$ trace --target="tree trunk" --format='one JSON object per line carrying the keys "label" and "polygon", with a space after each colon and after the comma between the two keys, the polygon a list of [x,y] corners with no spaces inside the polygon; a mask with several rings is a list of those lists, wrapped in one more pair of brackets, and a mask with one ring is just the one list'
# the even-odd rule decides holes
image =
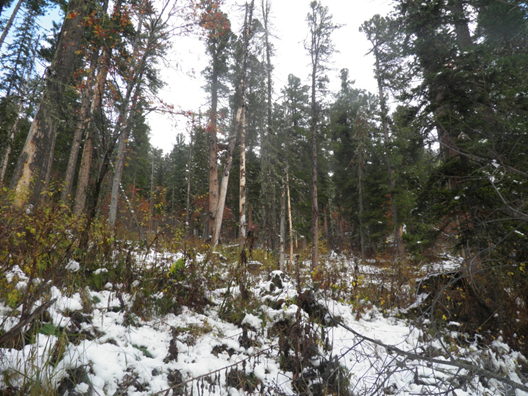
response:
{"label": "tree trunk", "polygon": [[192,170],[193,148],[194,133],[195,125],[195,116],[193,113],[192,118],[192,125],[190,135],[189,151],[188,162],[187,169],[188,167],[187,178],[187,185],[186,208],[186,223],[185,228],[186,226],[187,235],[190,235],[189,230],[190,232],[190,219],[191,197],[191,190]]}
{"label": "tree trunk", "polygon": [[317,182],[317,146],[318,120],[316,96],[316,85],[317,61],[315,61],[312,69],[311,106],[311,122],[312,144],[312,187],[311,191],[312,199],[312,269],[318,266],[319,252],[318,238],[319,230],[319,218]]}
{"label": "tree trunk", "polygon": [[46,83],[41,101],[31,127],[22,152],[17,163],[11,184],[16,194],[15,205],[20,207],[29,199],[30,203],[37,203],[43,191],[47,188],[51,172],[56,138],[57,120],[61,119],[61,106],[63,95],[71,77],[77,57],[76,53],[81,47],[84,30],[83,20],[86,15],[88,0],[71,0],[68,6],[67,17],[64,21],[59,38],[54,58],[47,72]]}
{"label": "tree trunk", "polygon": [[293,263],[293,227],[292,220],[291,199],[290,195],[289,176],[289,171],[287,167],[286,172],[286,178],[287,200],[288,209],[289,231],[289,245],[290,249],[289,260],[289,269],[291,270]]}
{"label": "tree trunk", "polygon": [[393,225],[393,230],[396,246],[398,259],[401,261],[406,262],[406,250],[403,242],[401,229],[398,217],[398,208],[396,202],[396,187],[394,177],[394,171],[392,167],[390,156],[391,149],[390,145],[391,141],[389,134],[388,114],[383,87],[378,49],[377,45],[374,45],[375,64],[376,70],[376,76],[380,101],[382,124],[384,135],[385,158],[387,170],[390,191],[391,209],[391,214]]}
{"label": "tree trunk", "polygon": [[[246,193],[246,148],[245,144],[246,134],[246,119],[247,113],[245,87],[246,83],[244,83],[244,91],[242,94],[242,105],[244,108],[242,115],[242,119],[240,131],[240,177],[239,200],[239,240],[240,246],[243,246],[246,236]],[[244,62],[243,79],[246,79],[247,60],[249,48],[249,39],[251,28],[254,0],[252,0],[249,11],[247,3],[246,4],[246,19],[244,29],[244,45],[243,52]]]}
{"label": "tree trunk", "polygon": [[363,128],[362,121],[358,114],[358,119],[357,124],[359,128],[358,133],[359,142],[358,147],[358,187],[359,221],[360,242],[362,263],[365,259],[365,240],[363,220],[364,213],[363,194],[363,165],[364,136],[364,132]]}
{"label": "tree trunk", "polygon": [[228,183],[238,129],[245,125],[246,100],[247,64],[249,41],[251,30],[253,9],[254,5],[254,0],[253,0],[248,8],[246,5],[246,12],[244,28],[244,43],[243,50],[242,77],[240,85],[241,101],[235,121],[234,132],[230,142],[229,146],[220,189],[217,212],[215,218],[215,225],[211,244],[214,248],[218,243],[220,235]]}
{"label": "tree trunk", "polygon": [[239,123],[240,123],[244,108],[240,107],[238,110],[235,122],[235,128],[232,136],[230,142],[227,153],[226,162],[224,165],[224,170],[219,192],[219,199],[217,211],[215,218],[215,223],[212,241],[211,242],[212,247],[216,247],[219,241],[225,204],[228,182],[232,163]]}
{"label": "tree trunk", "polygon": [[155,164],[154,152],[153,152],[151,168],[151,180],[150,187],[149,208],[149,228],[152,232],[153,228],[153,224],[154,204],[154,162]]}
{"label": "tree trunk", "polygon": [[261,5],[264,27],[264,34],[266,57],[266,96],[267,124],[266,133],[262,132],[261,145],[261,188],[262,210],[262,236],[265,246],[265,251],[271,243],[270,239],[275,225],[273,219],[269,218],[272,210],[267,210],[271,202],[275,197],[273,193],[275,184],[272,178],[272,169],[271,150],[270,150],[273,131],[272,118],[272,84],[271,45],[269,40],[270,32],[270,28],[269,23],[271,6],[269,0],[262,0]]}
{"label": "tree trunk", "polygon": [[239,240],[240,246],[243,246],[245,240],[246,234],[246,158],[245,154],[246,146],[245,148],[246,126],[246,112],[244,108],[242,119],[241,131],[240,136],[240,177],[239,200]]}
{"label": "tree trunk", "polygon": [[[115,128],[116,134],[120,139],[117,155],[117,161],[112,186],[111,202],[109,214],[109,226],[112,230],[115,226],[117,213],[117,206],[119,195],[119,186],[121,182],[122,170],[126,156],[125,151],[126,144],[131,126],[130,124],[132,115],[135,111],[141,82],[147,66],[147,61],[155,52],[155,43],[160,32],[159,29],[163,12],[162,11],[153,23],[148,24],[148,30],[144,33],[142,32],[143,22],[146,12],[144,9],[140,14],[136,36],[133,51],[133,59],[137,61],[131,66],[133,72],[127,84],[126,93],[121,104],[119,114],[119,118]],[[147,35],[144,51],[140,56],[141,35]],[[143,7],[147,8],[147,3],[143,2]],[[132,104],[130,107],[131,97],[132,99]]]}
{"label": "tree trunk", "polygon": [[209,131],[209,210],[208,235],[211,236],[214,228],[216,214],[218,206],[219,183],[218,176],[218,139],[217,135],[218,123],[218,76],[219,72],[217,68],[218,64],[218,60],[214,59],[212,61],[212,81],[210,126]]}
{"label": "tree trunk", "polygon": [[71,191],[72,191],[78,156],[80,146],[83,134],[88,130],[88,126],[90,122],[90,117],[91,103],[93,96],[93,88],[95,77],[95,71],[97,64],[98,54],[96,51],[92,56],[90,68],[90,72],[86,86],[83,90],[82,101],[79,120],[77,123],[71,146],[64,182],[64,186],[61,195],[61,201],[69,204]]}
{"label": "tree trunk", "polygon": [[285,226],[286,206],[285,199],[286,201],[285,192],[285,187],[283,184],[281,187],[281,203],[280,226],[280,260],[279,262],[281,271],[284,271],[285,265]]}
{"label": "tree trunk", "polygon": [[26,96],[28,89],[32,73],[38,44],[36,44],[27,76],[23,89],[20,92],[20,97],[15,121],[10,130],[8,138],[8,142],[5,153],[0,170],[0,185],[2,185],[4,181],[6,171],[9,163],[9,159],[12,147],[20,119],[20,115],[23,109],[24,100],[22,98]]}
{"label": "tree trunk", "polygon": [[23,0],[18,0],[18,1],[9,20],[8,21],[0,37],[0,50],[10,29],[23,2]]}

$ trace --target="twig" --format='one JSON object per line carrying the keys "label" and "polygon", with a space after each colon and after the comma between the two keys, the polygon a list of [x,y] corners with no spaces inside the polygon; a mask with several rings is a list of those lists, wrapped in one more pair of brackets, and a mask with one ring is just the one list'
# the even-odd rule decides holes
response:
{"label": "twig", "polygon": [[358,337],[384,348],[389,352],[393,352],[416,360],[425,361],[442,365],[446,365],[468,370],[486,377],[493,378],[512,387],[512,388],[522,390],[528,393],[528,386],[519,383],[511,380],[510,379],[482,368],[469,363],[453,360],[442,360],[419,355],[415,353],[404,351],[394,346],[388,345],[382,342],[361,334],[336,319],[330,313],[329,315],[331,320],[338,325],[352,333]]}
{"label": "twig", "polygon": [[55,302],[56,302],[57,298],[55,298],[42,305],[35,309],[30,315],[25,318],[21,318],[19,323],[10,330],[4,334],[0,338],[0,346],[9,341],[17,334],[22,331],[23,327],[30,323],[33,319],[39,315]]}
{"label": "twig", "polygon": [[274,346],[271,346],[254,354],[246,358],[232,364],[213,371],[202,375],[197,377],[192,378],[175,385],[171,387],[157,392],[152,394],[151,396],[155,396],[164,393],[167,395],[170,390],[175,389],[188,383],[199,380],[227,369],[238,365],[242,363],[258,356],[274,348]]}

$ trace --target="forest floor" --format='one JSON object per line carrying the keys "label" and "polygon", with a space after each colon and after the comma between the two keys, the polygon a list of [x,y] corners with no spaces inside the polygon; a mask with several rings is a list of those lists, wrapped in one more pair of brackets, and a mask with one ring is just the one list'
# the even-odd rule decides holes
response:
{"label": "forest floor", "polygon": [[[427,296],[416,292],[416,281],[434,273],[456,269],[461,262],[453,257],[445,257],[413,271],[413,281],[406,285],[395,285],[386,274],[392,270],[387,264],[374,261],[359,265],[352,258],[330,253],[319,270],[311,272],[307,261],[300,273],[272,270],[257,260],[249,260],[243,277],[219,254],[213,271],[206,269],[205,256],[196,255],[193,263],[181,254],[138,253],[134,261],[137,269],[164,268],[174,284],[180,285],[179,293],[193,295],[192,284],[185,286],[185,268],[195,264],[204,278],[200,304],[176,304],[162,314],[141,315],[135,310],[144,294],[140,278],[128,285],[104,282],[105,269],[100,269],[101,287],[76,289],[51,287],[47,298],[53,302],[40,317],[38,324],[27,325],[23,331],[33,331],[32,337],[16,347],[0,349],[0,395],[20,394],[95,395],[241,395],[249,394],[286,395],[302,394],[311,395],[528,395],[522,388],[527,381],[526,359],[498,338],[484,346],[477,336],[464,334],[459,323],[447,321],[434,327],[424,315],[413,315]],[[4,304],[0,309],[0,320],[4,333],[17,324],[19,318]],[[28,286],[28,279],[19,267],[13,267],[5,278],[21,290]],[[151,298],[164,302],[170,290],[155,291]],[[71,272],[79,269],[74,261],[67,265]]]}

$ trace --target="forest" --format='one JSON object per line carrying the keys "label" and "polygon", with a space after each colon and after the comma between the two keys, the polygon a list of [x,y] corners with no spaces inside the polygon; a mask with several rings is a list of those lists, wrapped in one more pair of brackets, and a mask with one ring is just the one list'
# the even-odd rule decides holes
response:
{"label": "forest", "polygon": [[[392,0],[389,15],[375,15],[357,28],[369,42],[376,92],[359,89],[349,69],[333,70],[332,57],[338,50],[331,37],[341,28],[324,0],[301,2],[306,34],[303,46],[310,62],[308,75],[289,75],[285,86],[278,86],[274,77],[276,58],[272,0],[249,0],[229,8],[226,0],[0,0],[0,395],[71,395],[239,394],[366,395],[381,394],[528,395],[528,270],[528,155],[528,4],[518,0]],[[160,99],[167,54],[180,38],[193,36],[203,41],[207,68],[198,71],[205,80],[206,109],[180,109]],[[151,114],[167,114],[185,120],[170,150],[151,145]],[[96,354],[80,352],[95,343],[109,360],[122,353],[141,364],[114,362],[117,371],[100,370]],[[60,19],[47,34],[36,21],[59,9]],[[204,343],[210,345],[203,371],[193,366]],[[365,322],[376,323],[395,337],[373,334]],[[148,328],[151,334],[133,342],[133,333]],[[339,77],[338,90],[330,90],[330,80]],[[409,333],[396,342],[401,326]],[[374,354],[379,359],[363,365]]]}

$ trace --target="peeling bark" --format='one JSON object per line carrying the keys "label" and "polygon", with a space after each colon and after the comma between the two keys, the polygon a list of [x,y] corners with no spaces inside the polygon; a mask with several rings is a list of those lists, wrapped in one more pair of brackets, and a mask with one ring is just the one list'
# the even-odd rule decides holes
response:
{"label": "peeling bark", "polygon": [[40,199],[41,193],[47,188],[51,173],[56,135],[57,125],[61,117],[61,105],[63,95],[72,75],[77,57],[76,53],[81,47],[84,30],[83,20],[87,12],[88,0],[70,0],[67,14],[62,27],[54,58],[47,72],[45,89],[39,106],[23,149],[16,166],[11,184],[16,194],[15,206],[21,206],[28,201],[33,204],[37,203]]}

